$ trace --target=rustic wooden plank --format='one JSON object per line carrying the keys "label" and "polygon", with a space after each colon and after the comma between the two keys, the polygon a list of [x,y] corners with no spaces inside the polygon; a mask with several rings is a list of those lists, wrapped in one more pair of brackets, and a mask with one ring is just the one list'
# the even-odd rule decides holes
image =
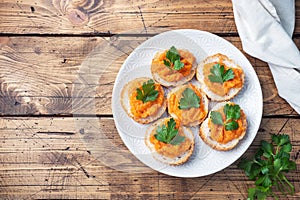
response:
{"label": "rustic wooden plank", "polygon": [[[166,30],[172,30],[182,28],[190,28],[203,30],[218,33],[237,33],[232,10],[232,4],[230,0],[221,1],[215,0],[203,0],[199,1],[195,0],[163,2],[156,0],[146,2],[137,0],[129,1],[124,0],[112,1],[106,0],[102,1],[92,0],[75,0],[71,1],[57,0],[25,0],[19,1],[5,0],[0,2],[0,16],[1,20],[0,27],[0,32],[10,34],[92,34],[111,33],[115,34],[126,33],[159,33]],[[300,17],[300,3],[296,0],[296,34],[300,31],[299,21]],[[187,24],[186,19],[189,19]]]}
{"label": "rustic wooden plank", "polygon": [[[110,103],[111,93],[115,77],[123,61],[127,56],[127,54],[120,54],[120,58],[114,60],[112,65],[102,66],[104,61],[99,57],[99,63],[95,63],[94,68],[88,71],[81,72],[80,65],[95,47],[109,46],[109,38],[48,38],[24,37],[22,38],[4,38],[0,51],[1,75],[1,109],[0,113],[5,114],[68,114],[72,113],[72,98],[78,96],[83,98],[81,103],[77,109],[81,109],[81,106],[86,106],[88,111],[89,104],[96,98],[98,105],[100,102],[102,112],[99,114],[111,113]],[[95,79],[94,84],[83,85],[92,89],[85,90],[83,94],[78,93],[74,94],[79,77],[92,77]],[[101,93],[96,94],[93,90],[98,84],[98,78],[101,82]],[[132,51],[130,45],[126,47],[122,46],[123,50],[128,52]],[[103,56],[111,52],[107,51],[103,53]],[[119,52],[117,48],[113,48],[114,51]],[[138,46],[133,41],[132,45]],[[136,37],[135,42],[140,41]],[[85,98],[90,98],[86,101],[85,102]],[[101,76],[102,73],[107,75]]]}
{"label": "rustic wooden plank", "polygon": [[[158,173],[144,166],[133,158],[128,162],[126,156],[118,162],[125,162],[127,167],[122,170],[115,170],[116,165],[110,165],[104,160],[95,159],[93,152],[89,152],[80,138],[82,134],[88,134],[96,130],[104,134],[106,142],[113,141],[114,146],[121,149],[117,153],[130,153],[122,142],[114,126],[113,118],[74,118],[20,117],[16,118],[8,117],[1,117],[0,125],[0,199],[14,199],[19,198],[24,199],[61,198],[66,199],[70,198],[89,199],[93,198],[102,199],[155,199],[159,198],[167,199],[213,199],[217,196],[226,199],[246,199],[247,188],[252,186],[253,182],[247,180],[242,171],[237,168],[237,161],[224,170],[208,176],[196,178],[177,178]],[[262,120],[261,127],[253,143],[243,157],[253,156],[262,139],[270,140],[270,133],[285,133],[290,135],[293,146],[291,158],[296,161],[298,169],[289,173],[288,177],[296,187],[296,194],[288,199],[296,199],[300,197],[300,175],[299,171],[300,163],[300,123],[300,119],[282,118],[266,118]],[[128,168],[140,166],[138,173],[130,172]],[[98,125],[88,126],[95,123]]]}
{"label": "rustic wooden plank", "polygon": [[[1,132],[0,153],[1,166],[0,175],[1,183],[0,188],[0,195],[1,199],[11,199],[20,198],[24,199],[47,198],[72,198],[87,199],[91,198],[102,199],[110,199],[112,194],[125,190],[127,195],[134,196],[135,192],[142,191],[136,198],[146,196],[156,190],[157,180],[153,178],[153,174],[145,174],[141,177],[138,173],[133,173],[129,178],[127,173],[122,173],[115,170],[113,165],[107,167],[104,162],[96,160],[86,148],[79,136],[82,133],[88,134],[90,130],[84,130],[76,124],[78,119],[74,118],[18,118],[14,121],[13,118],[1,118],[0,128]],[[99,128],[110,138],[105,140],[113,140],[117,135],[111,119],[103,119]],[[119,138],[115,146],[122,150],[126,149]],[[140,189],[149,183],[153,185],[150,189]],[[135,166],[141,165],[141,169],[146,168],[135,160],[131,165],[136,162]],[[86,122],[90,120],[99,121],[96,117],[95,119],[87,119]],[[126,164],[123,160],[124,170],[126,170]],[[115,171],[119,175],[112,176]],[[143,171],[153,171],[147,168]]]}
{"label": "rustic wooden plank", "polygon": [[[126,58],[139,44],[147,39],[147,37],[113,37],[109,38],[95,37],[90,38],[72,37],[60,37],[56,38],[50,37],[2,37],[0,41],[0,87],[0,114],[5,115],[21,115],[30,114],[35,115],[44,114],[48,114],[52,115],[57,114],[63,115],[78,114],[89,114],[94,115],[111,114],[111,94],[116,76],[123,62]],[[254,67],[262,85],[264,100],[264,115],[293,114],[293,109],[282,99],[278,96],[271,73],[266,63],[263,62],[246,55]],[[224,37],[231,42],[241,50],[241,43],[239,37]],[[300,40],[298,37],[295,42],[300,46]]]}
{"label": "rustic wooden plank", "polygon": [[[73,34],[108,33],[157,33],[163,30],[168,30],[182,28],[195,28],[217,32],[236,32],[235,26],[233,20],[231,4],[231,0],[221,1],[201,1],[189,0],[184,2],[170,1],[166,3],[155,0],[146,2],[134,0],[129,2],[124,0],[116,1],[105,0],[100,2],[95,0],[89,1],[84,0],[74,1],[64,1],[60,0],[46,1],[48,0],[38,1],[25,0],[21,1],[5,1],[0,3],[0,15],[3,20],[0,26],[1,33],[40,33],[45,34],[62,33]],[[185,23],[187,18],[189,18],[189,23]]]}

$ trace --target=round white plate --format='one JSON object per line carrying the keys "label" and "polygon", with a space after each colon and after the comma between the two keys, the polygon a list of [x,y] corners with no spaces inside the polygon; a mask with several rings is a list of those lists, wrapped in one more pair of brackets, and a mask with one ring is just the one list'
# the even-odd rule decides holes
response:
{"label": "round white plate", "polygon": [[[123,64],[117,76],[114,87],[112,97],[112,110],[116,127],[122,140],[131,152],[142,162],[153,169],[168,175],[180,177],[198,177],[208,175],[219,171],[227,167],[235,161],[245,152],[252,142],[256,135],[259,127],[262,116],[262,93],[258,78],[252,66],[243,54],[233,45],[224,39],[210,33],[198,30],[182,29],[162,33],[151,38],[143,43],[130,54]],[[202,141],[198,134],[199,127],[192,128],[195,136],[195,149],[189,161],[179,166],[170,166],[156,161],[152,156],[150,151],[146,146],[144,142],[144,137],[146,130],[149,125],[142,125],[137,123],[127,116],[120,103],[120,94],[123,87],[129,81],[139,77],[152,77],[150,69],[151,62],[156,52],[160,50],[169,49],[172,45],[179,49],[186,49],[193,53],[198,63],[207,56],[219,53],[225,54],[243,68],[245,75],[245,84],[241,92],[232,100],[241,106],[247,117],[248,127],[247,132],[243,140],[232,150],[224,152],[213,150]],[[167,116],[166,112],[163,116]]]}

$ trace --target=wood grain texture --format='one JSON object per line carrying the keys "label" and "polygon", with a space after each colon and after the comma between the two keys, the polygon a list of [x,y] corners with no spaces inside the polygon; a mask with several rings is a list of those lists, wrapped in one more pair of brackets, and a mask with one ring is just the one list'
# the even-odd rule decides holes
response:
{"label": "wood grain texture", "polygon": [[[123,62],[135,48],[149,37],[164,31],[185,28],[197,29],[216,33],[234,44],[238,49],[242,49],[235,25],[232,10],[231,0],[188,0],[184,1],[134,0],[0,0],[0,199],[155,199],[247,199],[247,188],[254,186],[237,166],[237,161],[225,169],[212,175],[196,178],[179,178],[168,176],[152,170],[140,162],[132,155],[119,137],[112,118],[111,100],[114,81]],[[264,112],[259,131],[254,141],[243,157],[252,157],[259,147],[261,139],[270,140],[270,133],[289,133],[293,146],[291,157],[296,163],[298,169],[288,174],[288,178],[295,186],[296,192],[294,196],[282,197],[282,199],[300,199],[300,118],[287,103],[279,97],[267,64],[250,56],[246,55],[256,71],[262,86]],[[300,49],[300,1],[296,1],[296,24],[294,38],[296,44]]]}
{"label": "wood grain texture", "polygon": [[[224,170],[208,176],[196,178],[177,178],[158,173],[146,167],[133,157],[129,163],[128,157],[118,158],[118,162],[127,167],[122,170],[115,170],[115,166],[108,165],[104,158],[95,159],[94,154],[87,149],[81,139],[82,134],[87,134],[95,129],[78,123],[78,120],[88,121],[96,127],[100,133],[105,134],[107,142],[113,140],[114,147],[131,155],[122,142],[114,126],[113,120],[109,118],[104,119],[96,118],[74,118],[20,117],[16,118],[6,117],[0,119],[0,199],[67,199],[71,198],[86,199],[205,199],[246,199],[247,189],[253,185],[237,167],[237,161]],[[293,146],[291,157],[297,164],[298,169],[289,173],[288,177],[296,187],[296,194],[288,199],[300,199],[300,175],[299,171],[300,163],[300,119],[280,118],[276,119],[263,119],[260,130],[253,143],[243,157],[253,156],[262,139],[270,140],[270,133],[285,133],[290,135]],[[139,172],[128,171],[129,167],[136,168],[141,167]]]}
{"label": "wood grain texture", "polygon": [[[46,34],[57,33],[78,34],[111,33],[158,33],[159,30],[168,30],[182,28],[195,28],[217,32],[236,32],[233,20],[231,0],[222,1],[198,1],[192,0],[181,2],[175,1],[161,2],[157,0],[148,1],[132,0],[129,1],[125,0],[112,1],[108,0],[73,0],[61,1],[63,0],[39,1],[24,0],[15,2],[11,1],[3,2],[0,5],[1,18],[3,18],[0,28],[1,32],[10,33],[39,33]],[[189,23],[186,23],[186,18],[190,18]],[[18,19],[22,21],[22,24],[18,23]]]}
{"label": "wood grain texture", "polygon": [[[126,33],[133,33],[137,34],[144,33],[159,33],[164,30],[172,30],[182,28],[190,28],[203,30],[216,33],[236,34],[236,31],[232,9],[232,5],[230,0],[221,1],[215,0],[201,0],[173,1],[164,2],[156,0],[145,1],[137,0],[120,0],[116,1],[104,0],[23,0],[17,1],[5,0],[0,2],[0,16],[1,20],[0,27],[0,32],[10,34],[70,34],[104,34],[111,33],[115,34]],[[299,21],[300,17],[300,2],[296,0],[296,34],[300,31]]]}
{"label": "wood grain texture", "polygon": [[[0,114],[3,115],[68,115],[72,114],[111,115],[111,94],[116,76],[122,64],[129,54],[140,44],[148,38],[146,37],[113,37],[109,38],[95,37],[90,38],[72,37],[2,37],[1,41],[0,52]],[[252,64],[260,80],[264,97],[264,115],[286,115],[295,114],[292,109],[284,100],[279,97],[270,71],[266,63],[246,55],[249,60]],[[233,43],[237,48],[242,49],[240,40],[236,37],[225,37],[225,39]],[[300,39],[295,39],[295,42],[300,46]]]}

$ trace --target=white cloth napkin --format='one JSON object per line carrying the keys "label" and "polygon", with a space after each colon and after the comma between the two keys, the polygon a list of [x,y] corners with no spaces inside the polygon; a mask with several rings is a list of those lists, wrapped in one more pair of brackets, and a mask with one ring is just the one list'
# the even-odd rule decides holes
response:
{"label": "white cloth napkin", "polygon": [[244,51],[252,56],[262,60],[268,63],[272,73],[279,95],[283,98],[300,114],[300,54],[298,49],[291,38],[293,33],[295,22],[295,0],[232,0],[235,20],[239,35],[241,39]]}

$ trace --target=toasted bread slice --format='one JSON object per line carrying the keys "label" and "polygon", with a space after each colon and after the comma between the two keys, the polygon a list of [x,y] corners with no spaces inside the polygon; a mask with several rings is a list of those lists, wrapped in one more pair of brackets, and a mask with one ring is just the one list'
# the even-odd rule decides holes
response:
{"label": "toasted bread slice", "polygon": [[133,80],[127,83],[123,88],[121,92],[121,104],[123,108],[128,115],[130,117],[139,123],[146,124],[151,122],[159,118],[165,112],[167,103],[166,104],[166,100],[164,96],[164,92],[163,87],[159,85],[161,87],[162,91],[163,100],[162,105],[156,104],[152,105],[152,109],[156,110],[150,115],[146,117],[142,118],[137,117],[132,113],[131,109],[130,100],[130,96],[137,88],[142,86],[143,83],[148,81],[148,80],[152,78],[145,77],[141,77]]}
{"label": "toasted bread slice", "polygon": [[[162,63],[158,64],[153,61],[155,61],[159,60],[162,55],[167,51],[165,49],[164,51],[160,51],[156,53],[152,61],[151,68],[151,72],[154,79],[156,81],[162,85],[166,87],[174,86],[178,86],[188,82],[189,81],[193,78],[196,72],[196,65],[195,58],[192,53],[186,50],[178,50],[179,54],[184,58],[190,62],[191,62],[192,66],[190,73],[184,76],[178,71],[169,69],[169,68]],[[159,70],[155,72],[155,68],[156,70],[158,66]],[[167,80],[167,79],[171,79],[172,80]]]}
{"label": "toasted bread slice", "polygon": [[[245,114],[244,117],[242,119],[242,125],[244,130],[243,131],[239,137],[232,140],[224,144],[216,141],[211,137],[211,129],[209,126],[209,122],[211,115],[211,111],[215,111],[218,110],[226,105],[227,103],[232,104],[234,104],[231,102],[220,102],[213,107],[209,114],[208,118],[202,123],[200,127],[199,134],[203,141],[207,144],[214,149],[222,151],[227,151],[233,149],[239,142],[245,136],[247,128],[247,122]],[[242,110],[241,108],[241,112],[243,112]]]}
{"label": "toasted bread slice", "polygon": [[[234,63],[234,61],[230,59],[226,56],[222,54],[219,53],[208,57],[198,64],[196,75],[197,80],[202,84],[201,88],[212,101],[226,101],[231,99],[235,97],[239,92],[242,88],[244,84],[244,73],[241,67]],[[210,89],[206,84],[204,80],[205,79],[203,71],[203,69],[206,64],[214,63],[218,63],[220,62],[224,63],[227,67],[232,68],[238,68],[242,70],[241,79],[242,83],[240,87],[233,87],[223,96],[217,94]]]}
{"label": "toasted bread slice", "polygon": [[146,134],[145,135],[145,143],[146,145],[150,150],[154,158],[159,161],[170,165],[180,165],[188,161],[188,160],[192,154],[194,149],[195,141],[193,132],[188,128],[183,126],[180,127],[185,137],[189,139],[191,143],[190,144],[189,148],[185,151],[181,153],[174,158],[171,158],[160,153],[156,150],[155,146],[150,140],[150,138],[156,130],[158,126],[162,126],[165,122],[167,120],[172,119],[170,118],[162,118],[164,119],[160,119],[152,124],[147,130]]}
{"label": "toasted bread slice", "polygon": [[[176,120],[180,121],[182,125],[187,126],[195,126],[201,123],[206,117],[208,113],[208,100],[205,94],[198,87],[191,84],[185,84],[172,89],[168,94],[167,98],[168,100],[168,113]],[[189,88],[194,89],[198,91],[200,95],[200,108],[192,108],[185,110],[181,110],[178,108],[180,99],[182,96],[183,91],[187,88]],[[178,102],[172,102],[174,101],[170,98],[174,95],[176,96],[176,101]],[[180,115],[177,113],[181,113],[181,116],[177,116]]]}

